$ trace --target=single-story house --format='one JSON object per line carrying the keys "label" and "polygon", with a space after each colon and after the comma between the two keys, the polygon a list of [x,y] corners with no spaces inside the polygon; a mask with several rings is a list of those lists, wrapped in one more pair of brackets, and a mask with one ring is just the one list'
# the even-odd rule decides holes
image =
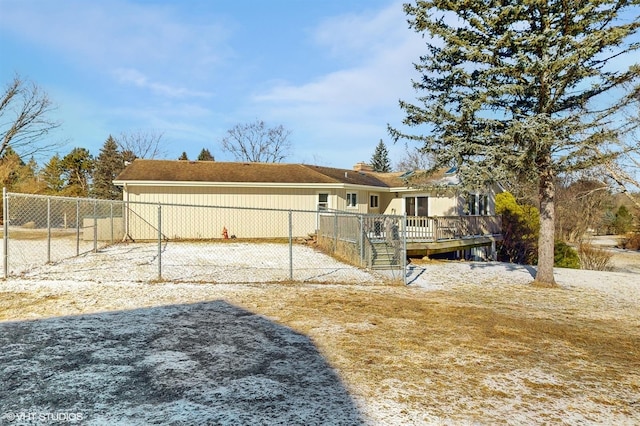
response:
{"label": "single-story house", "polygon": [[[414,172],[400,173],[377,173],[364,163],[355,164],[353,170],[302,164],[137,159],[127,166],[113,182],[123,188],[123,199],[133,206],[137,203],[158,203],[186,206],[163,220],[166,236],[180,238],[218,238],[223,227],[236,236],[250,238],[287,236],[287,228],[282,225],[269,224],[265,209],[320,212],[337,211],[366,214],[407,215],[407,225],[413,229],[433,227],[433,218],[440,218],[441,224],[447,218],[481,217],[490,218],[495,214],[495,195],[497,191],[493,188],[481,193],[463,195],[459,190],[456,170],[444,170],[427,177]],[[214,206],[227,209],[225,213],[218,216],[211,230],[203,230],[203,223],[211,223],[204,217],[195,217],[206,213],[190,211],[187,206]],[[295,234],[305,235],[314,231],[317,221],[310,215],[308,223],[296,225]],[[144,221],[153,222],[153,212],[133,215]],[[466,226],[462,232],[470,235],[479,233]],[[482,230],[482,234],[501,232],[494,227],[489,230]],[[432,232],[429,238],[419,233],[424,239],[441,239]],[[466,236],[454,231],[449,238]],[[259,215],[254,209],[264,209]]]}

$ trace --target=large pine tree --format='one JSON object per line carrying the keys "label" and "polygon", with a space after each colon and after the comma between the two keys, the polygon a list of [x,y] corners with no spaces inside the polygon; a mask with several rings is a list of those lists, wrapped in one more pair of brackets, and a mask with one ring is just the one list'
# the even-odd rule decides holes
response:
{"label": "large pine tree", "polygon": [[66,181],[62,191],[62,195],[70,196],[87,197],[89,193],[89,186],[94,168],[94,160],[89,151],[85,148],[76,147],[72,149],[70,153],[62,158],[61,165],[63,171],[62,175]]}
{"label": "large pine tree", "polygon": [[93,184],[91,194],[96,198],[116,200],[120,198],[122,193],[121,189],[113,184],[113,181],[124,168],[124,161],[122,153],[119,150],[117,142],[110,135],[103,145],[98,156],[95,161],[95,168],[93,174]]}
{"label": "large pine tree", "polygon": [[537,183],[540,212],[540,230],[536,283],[555,286],[553,271],[555,178],[559,175],[593,167],[604,160],[597,148],[617,137],[609,123],[614,115],[639,89],[633,86],[640,75],[640,66],[631,63],[640,45],[628,41],[640,25],[638,0],[607,1],[513,0],[492,1],[478,0],[455,1],[430,0],[404,5],[411,28],[424,35],[428,48],[415,67],[422,76],[412,84],[420,95],[416,103],[401,101],[400,105],[407,115],[403,122],[407,126],[424,126],[423,135],[393,128],[389,130],[395,140],[405,139],[423,142],[425,153],[435,155],[437,167],[456,164],[464,184],[481,186],[498,179],[516,176]]}
{"label": "large pine tree", "polygon": [[57,194],[63,189],[65,182],[63,175],[63,171],[62,160],[58,153],[51,157],[40,172],[40,176],[45,185],[45,192],[52,194]]}
{"label": "large pine tree", "polygon": [[390,172],[391,170],[390,162],[387,149],[382,139],[381,139],[376,147],[376,148],[371,160],[371,164],[374,171],[379,172]]}

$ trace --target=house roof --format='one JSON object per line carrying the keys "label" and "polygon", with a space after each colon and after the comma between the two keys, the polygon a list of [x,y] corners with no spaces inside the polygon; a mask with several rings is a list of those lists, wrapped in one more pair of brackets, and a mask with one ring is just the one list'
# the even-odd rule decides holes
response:
{"label": "house roof", "polygon": [[359,185],[389,188],[389,178],[376,173],[301,164],[220,162],[212,161],[160,160],[137,159],[124,169],[114,181],[117,185],[128,182],[195,182],[240,183],[270,183],[293,184],[342,184]]}

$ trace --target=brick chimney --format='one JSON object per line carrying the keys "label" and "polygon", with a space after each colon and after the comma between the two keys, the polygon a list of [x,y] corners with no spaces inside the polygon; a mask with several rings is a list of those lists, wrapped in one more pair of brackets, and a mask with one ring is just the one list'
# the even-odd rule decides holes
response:
{"label": "brick chimney", "polygon": [[354,170],[360,172],[360,171],[365,172],[372,172],[374,171],[371,165],[368,164],[364,162],[357,162],[353,167]]}

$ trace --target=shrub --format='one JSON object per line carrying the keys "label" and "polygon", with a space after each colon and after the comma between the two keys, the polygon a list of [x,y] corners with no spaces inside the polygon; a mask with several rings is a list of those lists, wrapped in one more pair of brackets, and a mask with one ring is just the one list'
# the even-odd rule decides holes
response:
{"label": "shrub", "polygon": [[625,249],[632,250],[640,250],[640,232],[629,232],[622,238],[621,238],[619,243],[620,247]]}
{"label": "shrub", "polygon": [[513,195],[507,191],[496,195],[496,214],[502,215],[502,231],[503,239],[498,248],[498,260],[503,261],[524,264],[533,264],[537,262],[537,241],[539,230],[539,215],[538,211],[535,207],[519,204]]}
{"label": "shrub", "polygon": [[561,241],[556,241],[554,247],[554,266],[558,267],[576,269],[580,269],[580,259],[578,255],[577,251],[567,244]]}
{"label": "shrub", "polygon": [[623,234],[628,232],[632,229],[633,225],[633,217],[626,207],[623,205],[621,205],[615,214],[613,225],[613,229],[616,234]]}
{"label": "shrub", "polygon": [[611,260],[614,254],[604,249],[588,243],[580,243],[578,250],[578,254],[580,261],[581,268],[584,269],[591,270],[608,271],[612,269]]}

